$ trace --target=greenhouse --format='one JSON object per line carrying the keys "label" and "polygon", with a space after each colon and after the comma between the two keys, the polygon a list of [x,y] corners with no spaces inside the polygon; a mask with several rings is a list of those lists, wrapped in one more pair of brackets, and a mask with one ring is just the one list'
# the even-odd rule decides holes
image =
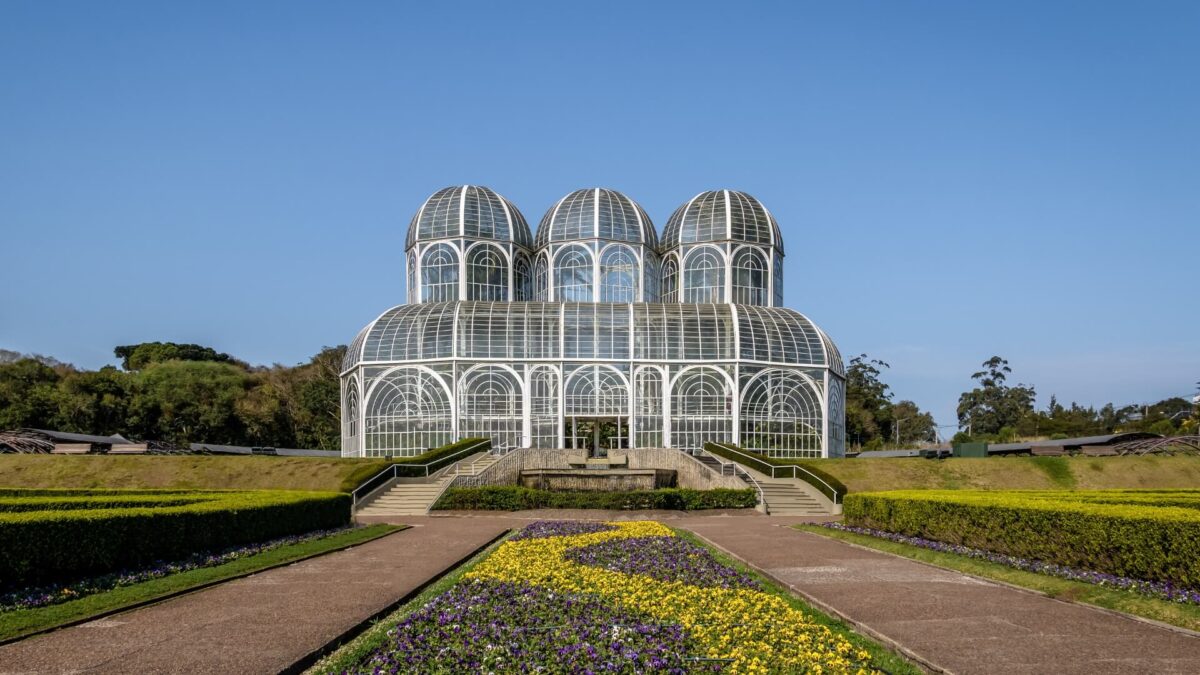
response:
{"label": "greenhouse", "polygon": [[578,189],[548,209],[534,237],[517,207],[487,187],[459,186],[436,191],[420,208],[410,224],[406,247],[408,303],[389,309],[365,327],[353,341],[342,367],[343,456],[410,456],[464,437],[489,437],[500,450],[521,447],[586,449],[592,454],[637,447],[698,449],[707,441],[726,441],[783,458],[843,456],[845,368],[830,338],[805,316],[782,306],[783,242],[775,219],[753,196],[730,190],[703,192],[670,215],[661,240],[645,211],[629,197],[610,189]]}

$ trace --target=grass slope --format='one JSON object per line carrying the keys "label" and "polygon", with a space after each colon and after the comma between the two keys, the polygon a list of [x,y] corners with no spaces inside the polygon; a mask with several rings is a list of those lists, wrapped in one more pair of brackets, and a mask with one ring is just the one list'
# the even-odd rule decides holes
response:
{"label": "grass slope", "polygon": [[910,489],[1102,489],[1125,488],[1193,488],[1200,484],[1200,456],[1145,456],[1141,457],[1014,457],[930,459],[915,458],[796,460],[798,465],[820,469],[844,483],[850,492],[868,492]]}
{"label": "grass slope", "polygon": [[192,570],[92,595],[76,600],[40,608],[19,610],[0,614],[0,641],[5,641],[141,604],[192,589],[354,545],[365,543],[404,528],[390,525],[373,525],[329,536],[321,539],[285,546],[217,566]]}
{"label": "grass slope", "polygon": [[935,551],[865,535],[834,530],[812,525],[796,525],[796,529],[856,544],[945,568],[1022,587],[1043,593],[1054,598],[1088,604],[1166,623],[1200,632],[1200,606],[1177,603],[1143,596],[1136,593],[1014,569],[1006,566],[950,553]]}
{"label": "grass slope", "polygon": [[384,459],[357,459],[256,456],[123,456],[86,455],[77,456],[0,454],[0,486],[35,488],[161,488],[184,489],[278,489],[347,492],[388,466],[391,461]]}

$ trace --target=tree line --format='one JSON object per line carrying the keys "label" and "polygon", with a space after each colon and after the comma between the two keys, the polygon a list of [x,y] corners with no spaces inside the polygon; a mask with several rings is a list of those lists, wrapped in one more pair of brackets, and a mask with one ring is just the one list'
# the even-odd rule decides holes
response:
{"label": "tree line", "polygon": [[[1200,407],[1183,397],[1172,397],[1150,404],[1105,405],[1097,408],[1077,404],[1063,405],[1052,395],[1047,406],[1040,410],[1036,408],[1036,389],[1032,384],[1008,384],[1012,369],[1006,359],[995,356],[981,363],[981,369],[970,376],[975,385],[960,395],[957,410],[959,430],[952,441],[1008,442],[1021,438],[1064,438],[1110,434],[1125,431],[1146,431],[1166,436],[1200,433]],[[911,446],[936,440],[936,425],[933,417],[908,399],[894,403],[891,388],[881,379],[889,364],[861,353],[850,360],[847,370],[846,417],[846,441],[850,447],[861,450]]]}
{"label": "tree line", "polygon": [[1098,408],[1082,406],[1074,402],[1064,407],[1053,394],[1044,410],[1035,409],[1036,390],[1034,386],[1024,384],[1008,385],[1008,378],[1012,371],[1007,360],[999,356],[994,356],[981,364],[981,370],[974,373],[975,387],[961,394],[957,409],[958,422],[962,430],[955,436],[954,441],[970,441],[1007,442],[1018,438],[1047,437],[1052,439],[1107,434],[1128,431],[1145,431],[1166,436],[1200,433],[1200,408],[1184,397],[1170,397],[1151,404],[1129,404],[1120,406],[1110,403]]}
{"label": "tree line", "polygon": [[106,366],[98,370],[84,370],[51,358],[0,350],[0,429],[37,428],[101,435],[120,434],[130,439],[160,441],[181,447],[193,442],[250,446],[295,447],[335,450],[340,447],[340,396],[339,373],[346,346],[326,347],[306,362],[293,366],[257,367],[201,345],[152,342],[115,347],[114,353],[121,361],[121,367]]}

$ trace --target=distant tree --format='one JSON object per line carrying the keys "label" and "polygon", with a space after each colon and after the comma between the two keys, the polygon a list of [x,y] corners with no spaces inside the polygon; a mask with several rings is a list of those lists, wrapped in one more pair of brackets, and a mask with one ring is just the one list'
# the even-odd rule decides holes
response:
{"label": "distant tree", "polygon": [[935,422],[931,414],[927,412],[922,412],[914,402],[904,399],[893,406],[891,412],[893,419],[893,439],[901,446],[921,442],[933,441],[936,427]]}
{"label": "distant tree", "polygon": [[160,440],[182,445],[192,442],[244,445],[249,439],[242,421],[238,414],[239,404],[253,384],[253,377],[244,369],[228,363],[172,360],[148,365],[140,371],[135,379],[130,402],[128,424],[130,431],[140,438]]}
{"label": "distant tree", "polygon": [[957,412],[960,426],[969,428],[972,436],[998,434],[1002,428],[1009,427],[1015,430],[1025,417],[1034,411],[1033,406],[1036,394],[1033,387],[1022,384],[1012,387],[1006,384],[1007,377],[1012,371],[1006,360],[997,355],[982,363],[983,369],[970,376],[978,383],[976,387],[960,396]]}
{"label": "distant tree", "polygon": [[890,424],[891,393],[888,385],[881,381],[882,369],[890,368],[888,364],[882,360],[869,358],[865,353],[852,358],[847,370],[846,393],[846,429],[847,439],[855,445],[862,446],[876,438],[882,439],[885,425]]}
{"label": "distant tree", "polygon": [[114,349],[115,356],[122,359],[122,368],[128,371],[140,370],[152,364],[175,360],[184,361],[202,361],[226,363],[234,363],[245,367],[245,364],[224,353],[217,352],[211,348],[200,345],[165,342],[148,342],[134,345],[119,346]]}
{"label": "distant tree", "polygon": [[57,370],[32,358],[24,358],[10,363],[0,364],[0,431],[25,427],[44,428],[53,417],[57,409],[56,392],[61,375]]}

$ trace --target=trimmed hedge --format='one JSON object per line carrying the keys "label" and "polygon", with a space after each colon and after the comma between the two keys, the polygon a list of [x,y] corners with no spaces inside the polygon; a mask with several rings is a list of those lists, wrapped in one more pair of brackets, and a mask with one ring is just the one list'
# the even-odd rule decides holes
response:
{"label": "trimmed hedge", "polygon": [[[832,501],[836,502],[848,492],[847,488],[840,480],[808,463],[815,460],[794,460],[768,457],[758,452],[739,447],[730,443],[710,443],[704,443],[703,449],[711,454],[745,465],[768,476],[776,475],[780,472],[773,473],[773,469],[778,468],[797,467],[817,476],[829,485],[824,484],[801,471],[794,471],[794,477],[804,481],[811,485]],[[727,448],[737,450],[738,453],[730,452]],[[748,459],[738,452],[749,455]]]}
{"label": "trimmed hedge", "polygon": [[1077,493],[1052,491],[935,491],[930,490],[848,494],[844,506],[845,523],[936,540],[1095,571],[1200,588],[1200,513],[1192,502],[1193,492],[1090,491]]}
{"label": "trimmed hedge", "polygon": [[[48,496],[0,497],[0,501],[26,506],[39,500],[39,509],[0,512],[0,579],[7,588],[48,581],[102,573],[184,557],[188,555],[348,524],[350,516],[350,496],[337,493],[278,491],[186,492],[99,491],[97,495],[58,496],[65,491],[52,491]],[[78,508],[80,500],[90,500],[90,507]],[[191,503],[178,503],[181,498]]]}
{"label": "trimmed hedge", "polygon": [[669,488],[645,491],[609,492],[559,492],[512,486],[484,486],[471,488],[449,488],[433,506],[433,510],[495,510],[512,511],[545,508],[625,510],[688,510],[752,508],[757,505],[757,492],[752,489],[726,489],[699,490],[682,488]]}

